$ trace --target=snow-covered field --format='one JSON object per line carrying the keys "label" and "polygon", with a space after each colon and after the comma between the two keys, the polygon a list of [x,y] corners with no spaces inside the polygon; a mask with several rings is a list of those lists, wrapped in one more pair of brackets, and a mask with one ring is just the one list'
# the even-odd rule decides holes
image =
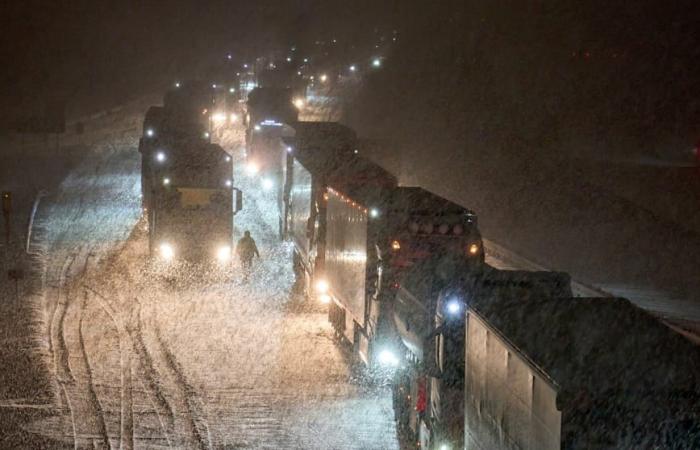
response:
{"label": "snow-covered field", "polygon": [[[235,264],[228,272],[184,267],[176,279],[166,278],[148,262],[146,225],[140,217],[138,131],[132,124],[142,118],[138,110],[117,113],[133,115],[127,120],[114,120],[114,127],[104,127],[104,139],[90,147],[69,174],[43,202],[36,217],[42,249],[43,291],[35,298],[37,352],[51,384],[41,398],[4,399],[0,416],[13,418],[0,422],[0,441],[8,447],[41,448],[214,448],[385,449],[398,448],[388,388],[371,382],[351,362],[347,350],[334,341],[324,313],[316,307],[298,307],[301,300],[289,296],[292,279],[290,246],[277,240],[269,199],[254,194],[253,181],[236,172],[236,185],[246,192],[244,211],[236,216],[236,239],[248,228],[257,240],[262,256],[248,282],[242,281]],[[240,160],[236,132],[223,144]]]}

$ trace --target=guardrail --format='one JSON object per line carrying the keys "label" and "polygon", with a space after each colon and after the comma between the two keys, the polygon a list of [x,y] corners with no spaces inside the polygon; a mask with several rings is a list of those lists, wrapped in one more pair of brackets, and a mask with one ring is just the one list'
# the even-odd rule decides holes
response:
{"label": "guardrail", "polygon": [[26,237],[26,241],[25,252],[30,255],[30,249],[31,239],[35,217],[41,198],[49,194],[47,192],[41,189],[37,194],[33,203],[32,208],[30,212],[27,229]]}

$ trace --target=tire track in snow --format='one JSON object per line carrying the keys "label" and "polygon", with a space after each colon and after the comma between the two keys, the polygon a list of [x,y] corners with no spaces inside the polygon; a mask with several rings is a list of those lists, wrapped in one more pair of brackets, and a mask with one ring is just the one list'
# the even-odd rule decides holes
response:
{"label": "tire track in snow", "polygon": [[[159,329],[151,320],[148,325],[154,336],[155,347],[154,351],[148,353],[151,357],[158,375],[158,379],[163,387],[169,391],[168,396],[171,400],[171,405],[173,412],[173,423],[175,430],[181,430],[185,432],[182,437],[184,446],[188,448],[195,448],[207,450],[211,449],[211,440],[207,423],[203,416],[196,391],[186,379],[178,362],[163,339]],[[138,326],[143,330],[144,324],[140,303],[137,299],[138,309]]]}

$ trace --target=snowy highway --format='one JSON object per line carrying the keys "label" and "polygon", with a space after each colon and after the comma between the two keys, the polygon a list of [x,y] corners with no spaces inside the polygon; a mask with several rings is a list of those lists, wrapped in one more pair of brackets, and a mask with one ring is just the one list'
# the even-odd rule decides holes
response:
{"label": "snowy highway", "polygon": [[[135,148],[139,130],[129,127],[106,130],[107,148],[91,148],[55,191],[43,202],[37,215],[38,238],[45,248],[42,302],[35,310],[41,321],[37,331],[45,367],[52,376],[50,399],[23,399],[45,411],[22,424],[21,436],[12,439],[11,447],[92,448],[213,448],[386,449],[398,448],[389,388],[374,382],[353,365],[348,352],[334,340],[325,312],[290,295],[292,280],[290,247],[280,241],[264,216],[270,213],[264,197],[247,196],[244,212],[236,216],[236,239],[248,228],[258,242],[263,257],[246,283],[235,268],[154,267],[148,260],[146,225],[140,214],[139,156]],[[237,161],[242,156],[238,134],[233,133],[225,145]],[[256,181],[236,172],[236,184],[248,194]],[[6,407],[2,413],[10,415],[19,412]]]}

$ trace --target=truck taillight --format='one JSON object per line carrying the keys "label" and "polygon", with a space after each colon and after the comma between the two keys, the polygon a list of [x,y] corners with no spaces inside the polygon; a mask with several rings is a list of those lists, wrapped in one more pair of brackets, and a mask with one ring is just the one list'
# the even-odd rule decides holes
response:
{"label": "truck taillight", "polygon": [[393,240],[391,243],[391,247],[393,251],[397,251],[401,249],[401,245],[399,241],[397,240]]}
{"label": "truck taillight", "polygon": [[480,248],[479,244],[473,243],[468,246],[467,250],[470,256],[471,255],[477,255],[479,252]]}

